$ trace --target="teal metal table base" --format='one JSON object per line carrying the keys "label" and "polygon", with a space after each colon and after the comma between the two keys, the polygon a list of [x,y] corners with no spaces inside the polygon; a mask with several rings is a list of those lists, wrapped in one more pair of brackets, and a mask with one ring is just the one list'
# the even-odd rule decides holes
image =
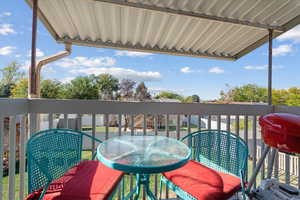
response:
{"label": "teal metal table base", "polygon": [[141,194],[140,189],[141,191],[142,185],[143,185],[145,189],[145,194],[146,192],[147,199],[152,200],[157,200],[157,199],[153,193],[151,192],[149,182],[150,184],[149,178],[149,174],[136,174],[136,185],[134,189],[124,198],[124,200],[128,200],[132,198],[134,200],[140,199],[139,198]]}

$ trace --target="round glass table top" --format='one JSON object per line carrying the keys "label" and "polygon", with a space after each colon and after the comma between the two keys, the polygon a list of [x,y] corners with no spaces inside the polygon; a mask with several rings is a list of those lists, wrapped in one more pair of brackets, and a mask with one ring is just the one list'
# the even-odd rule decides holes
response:
{"label": "round glass table top", "polygon": [[109,139],[100,144],[97,149],[97,158],[102,162],[109,167],[126,172],[131,173],[157,173],[164,172],[176,169],[182,166],[189,160],[191,153],[190,149],[183,143],[179,141],[174,139],[161,136],[121,136]]}

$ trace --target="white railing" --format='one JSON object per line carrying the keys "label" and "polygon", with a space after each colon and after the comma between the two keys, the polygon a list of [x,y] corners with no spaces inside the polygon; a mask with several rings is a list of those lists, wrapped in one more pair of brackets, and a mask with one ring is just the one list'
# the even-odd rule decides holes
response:
{"label": "white railing", "polygon": [[[49,128],[63,127],[80,129],[103,140],[117,135],[128,134],[158,134],[179,139],[190,132],[202,129],[218,129],[229,130],[239,135],[247,142],[250,151],[249,174],[253,171],[259,158],[264,146],[261,140],[260,130],[258,124],[258,116],[272,112],[287,112],[300,114],[300,107],[295,107],[256,105],[208,104],[191,103],[187,104],[183,103],[127,102],[100,101],[94,100],[68,100],[20,99],[0,99],[0,176],[4,174],[3,162],[4,150],[9,152],[8,158],[9,168],[8,177],[5,177],[0,183],[0,200],[5,199],[13,200],[16,199],[23,199],[27,192],[26,188],[25,155],[25,145],[29,135],[39,130]],[[274,176],[287,183],[299,186],[299,167],[300,159],[294,156],[284,155],[280,153],[276,162],[274,172]],[[158,183],[159,179],[156,175],[153,180],[155,181],[153,190],[157,193],[159,184]],[[86,143],[84,148],[95,150],[96,146],[94,143]],[[261,177],[265,177],[266,161],[260,174]],[[134,186],[132,177],[130,180],[130,187]],[[16,185],[19,185],[19,192],[16,194]],[[170,192],[166,191],[166,197],[168,197]],[[125,122],[128,127],[125,131]],[[16,166],[16,160],[20,161]],[[9,139],[6,142],[7,134]],[[9,126],[5,123],[9,121]],[[17,160],[15,155],[19,155]]]}

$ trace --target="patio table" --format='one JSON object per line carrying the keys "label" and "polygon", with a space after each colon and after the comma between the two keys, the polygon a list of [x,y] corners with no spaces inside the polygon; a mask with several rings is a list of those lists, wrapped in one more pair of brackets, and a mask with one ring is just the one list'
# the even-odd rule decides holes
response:
{"label": "patio table", "polygon": [[136,187],[124,198],[127,199],[134,197],[134,199],[138,199],[140,195],[140,190],[142,185],[144,186],[147,197],[152,200],[156,199],[155,195],[151,191],[149,185],[149,175],[155,173],[159,173],[173,170],[181,167],[188,161],[191,155],[190,149],[183,143],[174,139],[161,136],[119,136],[107,140],[100,144],[97,149],[97,159],[106,165],[106,166],[129,173],[136,174]]}

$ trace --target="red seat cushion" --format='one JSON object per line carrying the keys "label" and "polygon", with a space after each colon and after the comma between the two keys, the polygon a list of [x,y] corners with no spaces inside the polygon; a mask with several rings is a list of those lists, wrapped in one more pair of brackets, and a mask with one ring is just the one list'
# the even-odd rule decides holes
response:
{"label": "red seat cushion", "polygon": [[188,163],[179,169],[164,173],[163,174],[166,178],[172,182],[177,186],[197,199],[202,200],[220,200],[227,199],[235,193],[241,189],[241,184],[240,179],[231,175],[216,171],[205,166],[195,161],[189,161]]}
{"label": "red seat cushion", "polygon": [[[44,200],[98,200],[107,199],[113,191],[115,187],[123,176],[123,172],[109,168],[104,165],[98,161],[82,161],[77,165],[64,174],[61,178],[53,181],[50,185],[43,199]],[[38,190],[27,197],[27,200],[33,200],[38,199],[41,193],[42,189]]]}

